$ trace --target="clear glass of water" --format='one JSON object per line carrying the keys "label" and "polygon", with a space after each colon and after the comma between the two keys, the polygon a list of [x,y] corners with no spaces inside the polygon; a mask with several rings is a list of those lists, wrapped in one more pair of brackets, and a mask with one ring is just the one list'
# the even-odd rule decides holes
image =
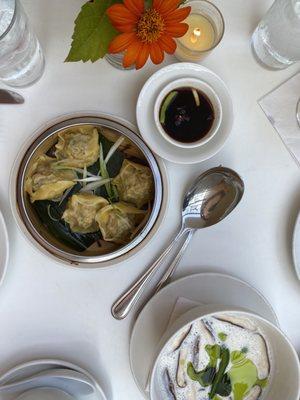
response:
{"label": "clear glass of water", "polygon": [[265,66],[274,69],[282,69],[287,67],[300,60],[300,0],[275,0],[275,1],[254,32],[252,39],[252,48],[257,59]]}
{"label": "clear glass of water", "polygon": [[29,23],[27,16],[24,11],[19,0],[0,0],[0,80],[9,86],[20,87],[29,86],[38,80],[43,74],[45,62],[42,50],[40,44]]}

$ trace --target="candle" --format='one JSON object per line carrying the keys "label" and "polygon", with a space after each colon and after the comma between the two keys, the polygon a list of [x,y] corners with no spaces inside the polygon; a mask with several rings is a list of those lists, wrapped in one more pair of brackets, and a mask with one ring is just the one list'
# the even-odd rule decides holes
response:
{"label": "candle", "polygon": [[216,46],[222,39],[224,31],[224,21],[221,13],[213,4],[205,0],[193,0],[184,4],[191,6],[191,13],[184,22],[188,24],[189,28],[186,34],[182,37],[177,39],[177,49],[175,55],[179,60],[186,61],[199,61],[203,56],[205,54]]}
{"label": "candle", "polygon": [[212,48],[214,44],[215,40],[215,31],[213,26],[211,22],[205,17],[199,14],[191,14],[185,21],[189,26],[189,30],[183,37],[178,39],[178,42],[188,49],[195,51],[206,51]]}

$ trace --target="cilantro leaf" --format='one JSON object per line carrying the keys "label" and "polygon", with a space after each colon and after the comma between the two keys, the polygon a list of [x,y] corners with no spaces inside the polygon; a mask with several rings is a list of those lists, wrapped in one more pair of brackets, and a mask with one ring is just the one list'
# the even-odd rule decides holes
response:
{"label": "cilantro leaf", "polygon": [[70,51],[65,61],[70,62],[82,61],[85,62],[89,61],[94,62],[103,57],[107,54],[109,44],[111,41],[118,33],[112,25],[105,11],[112,5],[121,2],[121,0],[92,0],[83,5],[80,12],[75,21],[75,27],[72,39],[73,39]]}

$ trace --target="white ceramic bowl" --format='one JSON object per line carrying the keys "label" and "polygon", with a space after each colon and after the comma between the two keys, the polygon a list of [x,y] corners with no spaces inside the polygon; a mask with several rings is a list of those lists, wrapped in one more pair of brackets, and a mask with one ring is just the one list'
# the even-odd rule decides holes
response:
{"label": "white ceramic bowl", "polygon": [[258,315],[238,308],[234,309],[225,306],[209,305],[197,307],[191,310],[176,320],[172,326],[167,330],[160,343],[158,354],[151,373],[150,388],[150,396],[151,400],[163,400],[158,386],[158,369],[160,358],[169,344],[177,335],[191,324],[204,317],[209,317],[221,313],[226,315],[231,314],[252,320],[266,338],[271,349],[272,363],[272,376],[269,387],[266,390],[263,400],[299,400],[300,392],[300,365],[298,355],[287,337],[277,327]]}
{"label": "white ceramic bowl", "polygon": [[16,400],[74,400],[76,399],[72,396],[71,396],[65,392],[57,389],[49,388],[36,388],[25,392],[19,396],[18,396]]}
{"label": "white ceramic bowl", "polygon": [[[218,95],[214,89],[207,83],[199,79],[186,77],[178,79],[166,85],[160,92],[155,102],[154,109],[154,118],[156,126],[158,130],[165,140],[178,147],[185,148],[194,148],[199,147],[209,142],[212,138],[217,132],[220,127],[222,120],[222,107],[220,99]],[[214,111],[214,120],[211,128],[209,132],[201,139],[195,142],[189,143],[185,143],[177,141],[171,138],[165,131],[163,127],[160,122],[159,116],[162,103],[168,94],[173,91],[180,88],[188,88],[186,87],[196,89],[202,92],[207,96],[211,103],[213,107]]]}

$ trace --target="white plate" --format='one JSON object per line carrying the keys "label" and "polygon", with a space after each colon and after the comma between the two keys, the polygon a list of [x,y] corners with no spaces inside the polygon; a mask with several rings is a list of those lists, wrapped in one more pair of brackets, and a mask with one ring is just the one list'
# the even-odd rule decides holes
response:
{"label": "white plate", "polygon": [[132,371],[136,384],[146,399],[150,398],[145,390],[148,381],[149,373],[154,361],[158,347],[159,342],[166,329],[176,301],[180,297],[184,297],[201,304],[221,304],[227,306],[237,306],[253,312],[259,315],[278,326],[278,321],[275,313],[268,301],[255,289],[246,283],[236,278],[230,276],[214,273],[201,273],[182,278],[173,282],[164,288],[150,300],[141,312],[137,319],[133,329],[130,344],[130,362]]}
{"label": "white plate", "polygon": [[300,212],[297,217],[296,222],[294,229],[293,238],[293,257],[295,269],[299,280],[300,280]]}
{"label": "white plate", "polygon": [[8,263],[9,251],[9,242],[7,230],[5,222],[2,214],[0,210],[0,284],[1,284],[4,278],[6,271]]}
{"label": "white plate", "polygon": [[[74,364],[60,360],[50,359],[43,359],[39,360],[36,360],[21,364],[11,369],[4,374],[0,378],[0,386],[6,384],[12,383],[16,381],[46,370],[58,368],[66,368],[74,370],[82,373],[88,377],[93,383],[95,390],[93,394],[84,396],[80,396],[76,393],[69,393],[70,395],[75,397],[78,400],[107,400],[106,396],[96,380],[91,374],[82,368]],[[16,397],[21,395],[23,391],[16,391],[13,393],[0,393],[0,400],[7,400],[16,399]],[[60,386],[56,386],[57,389],[65,390],[65,386],[61,380]],[[68,388],[70,387],[68,383]]]}
{"label": "white plate", "polygon": [[[154,152],[163,158],[176,163],[190,164],[201,162],[210,158],[220,151],[229,136],[232,127],[233,119],[233,107],[231,98],[228,90],[225,84],[220,77],[210,70],[200,65],[191,63],[175,63],[159,70],[148,79],[141,91],[138,99],[136,112],[137,114],[137,121],[140,132],[144,140],[152,150]],[[219,97],[222,105],[223,117],[221,125],[218,131],[210,141],[200,147],[185,149],[176,146],[164,139],[156,127],[154,117],[154,107],[156,99],[161,90],[168,84],[173,81],[182,78],[197,78],[209,84],[215,90]]]}

